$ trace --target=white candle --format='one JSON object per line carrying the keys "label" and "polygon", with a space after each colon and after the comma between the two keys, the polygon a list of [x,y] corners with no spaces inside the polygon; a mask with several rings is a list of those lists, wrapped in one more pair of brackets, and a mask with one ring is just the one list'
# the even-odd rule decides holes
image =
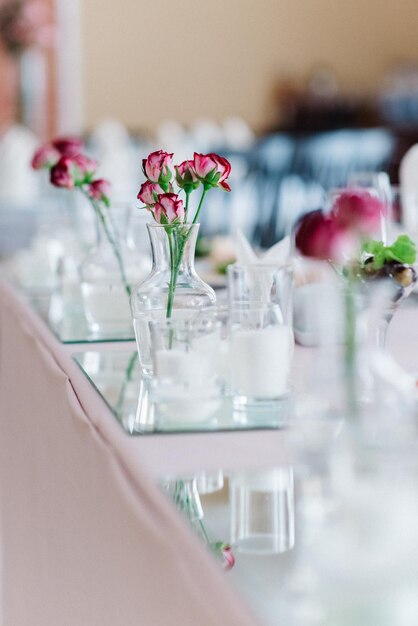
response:
{"label": "white candle", "polygon": [[194,350],[187,351],[174,348],[170,350],[157,350],[154,354],[155,380],[155,400],[158,406],[158,413],[163,422],[174,424],[191,424],[201,422],[210,418],[220,405],[220,391],[214,380],[213,371],[213,365],[207,353],[201,354]]}
{"label": "white candle", "polygon": [[199,384],[181,385],[169,382],[161,384],[157,384],[154,398],[156,402],[158,418],[160,422],[174,425],[190,425],[201,422],[207,421],[216,411],[220,407],[221,401],[218,388],[215,383],[209,381],[206,385]]}
{"label": "white candle", "polygon": [[82,283],[82,293],[87,317],[90,322],[99,325],[118,326],[126,324],[127,328],[132,328],[132,318],[130,310],[128,298],[123,285],[114,285],[111,287],[107,285],[98,285]]}
{"label": "white candle", "polygon": [[239,330],[232,334],[232,370],[233,386],[235,394],[254,398],[267,399],[273,399],[284,395],[288,389],[288,381],[293,345],[293,335],[290,327],[281,325],[261,329]]}
{"label": "white candle", "polygon": [[197,383],[202,382],[210,377],[210,362],[205,356],[200,354],[193,350],[186,351],[174,348],[170,350],[157,350],[154,354],[154,360],[155,374],[158,380],[168,379],[173,383]]}

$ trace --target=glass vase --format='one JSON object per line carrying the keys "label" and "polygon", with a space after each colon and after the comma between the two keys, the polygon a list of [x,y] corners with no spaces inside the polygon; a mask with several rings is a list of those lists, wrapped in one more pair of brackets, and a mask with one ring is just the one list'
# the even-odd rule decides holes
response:
{"label": "glass vase", "polygon": [[[296,340],[303,345],[317,347],[315,351],[307,351],[304,363],[293,382],[293,390],[297,397],[297,413],[302,421],[314,423],[314,418],[324,423],[329,420],[337,427],[341,419],[359,421],[368,410],[380,384],[382,374],[395,384],[400,373],[388,374],[392,358],[386,347],[387,331],[393,316],[414,288],[417,279],[415,270],[411,267],[395,264],[385,267],[385,273],[380,276],[362,278],[359,276],[344,280],[333,274],[327,264],[305,263],[304,267],[299,266],[295,271],[297,286],[294,301],[294,323]],[[321,430],[316,427],[316,435]]]}
{"label": "glass vase", "polygon": [[[169,232],[166,226],[158,224],[147,224],[151,244],[152,256],[152,270],[148,277],[134,288],[131,298],[131,307],[141,369],[143,376],[151,376],[153,372],[151,344],[150,322],[161,320],[167,317],[174,319],[191,319],[204,308],[213,305],[216,300],[214,290],[196,275],[194,263],[195,249],[199,224],[186,224]],[[173,261],[176,257],[180,261],[175,270],[174,291],[169,287],[173,285]],[[184,242],[184,233],[189,234]]]}
{"label": "glass vase", "polygon": [[129,204],[111,205],[106,214],[107,231],[100,219],[96,219],[96,241],[81,264],[79,269],[84,310],[89,330],[93,335],[108,338],[122,338],[133,337],[132,318],[129,305],[129,297],[132,285],[142,277],[147,268],[147,259],[135,252],[130,234],[131,208]]}

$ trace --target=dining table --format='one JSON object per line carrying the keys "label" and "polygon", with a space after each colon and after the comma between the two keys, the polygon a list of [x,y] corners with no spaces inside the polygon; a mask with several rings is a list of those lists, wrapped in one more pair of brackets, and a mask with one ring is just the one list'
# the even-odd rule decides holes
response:
{"label": "dining table", "polygon": [[[276,590],[283,585],[289,554],[279,555],[278,559],[238,557],[233,571],[224,572],[166,496],[161,486],[167,478],[221,470],[227,475],[239,471],[255,472],[293,464],[292,449],[288,442],[291,424],[202,429],[144,430],[135,426],[135,410],[128,409],[129,419],[121,420],[111,396],[107,395],[91,363],[104,363],[108,371],[114,363],[126,363],[136,349],[134,340],[86,342],[76,338],[64,341],[44,319],[27,295],[6,280],[0,280],[0,521],[1,543],[1,625],[6,626],[165,626],[170,624],[188,626],[280,624],[280,607],[275,605]],[[396,360],[411,373],[418,371],[418,343],[417,305],[398,310],[389,330],[389,345]],[[297,380],[315,366],[316,348],[296,347],[292,377]],[[205,498],[209,521],[222,509],[225,492]],[[137,372],[132,383],[139,385]]]}

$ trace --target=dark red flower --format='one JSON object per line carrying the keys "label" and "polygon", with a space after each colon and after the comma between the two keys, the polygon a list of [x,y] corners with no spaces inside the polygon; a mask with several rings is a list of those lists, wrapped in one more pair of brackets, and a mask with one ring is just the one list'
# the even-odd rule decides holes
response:
{"label": "dark red flower", "polygon": [[83,151],[84,147],[83,142],[79,138],[71,137],[60,137],[62,138],[57,138],[52,141],[52,146],[63,156],[73,157],[79,154]]}
{"label": "dark red flower", "polygon": [[332,215],[326,215],[320,210],[316,210],[304,215],[298,223],[296,228],[295,237],[295,244],[297,249],[305,256],[322,260],[327,260],[342,261],[352,252],[355,246],[355,239],[350,231],[346,228],[340,225]]}
{"label": "dark red flower", "polygon": [[57,164],[52,167],[50,171],[50,179],[52,184],[57,187],[61,187],[70,189],[74,188],[75,183],[73,173],[73,164],[71,159],[67,157],[61,157]]}
{"label": "dark red flower", "polygon": [[109,198],[111,186],[107,180],[103,179],[98,179],[93,181],[89,184],[88,191],[89,195],[94,199],[98,201],[101,201],[108,205],[109,203]]}
{"label": "dark red flower", "polygon": [[385,213],[385,208],[380,199],[363,189],[354,189],[351,191],[345,191],[338,195],[331,209],[331,214],[339,225],[345,228],[350,228],[356,231],[361,235],[366,236],[372,236],[379,232],[381,225],[382,219]]}
{"label": "dark red flower", "polygon": [[44,168],[48,168],[56,164],[60,158],[60,153],[52,144],[48,143],[39,148],[35,153],[32,159],[32,168],[36,170]]}

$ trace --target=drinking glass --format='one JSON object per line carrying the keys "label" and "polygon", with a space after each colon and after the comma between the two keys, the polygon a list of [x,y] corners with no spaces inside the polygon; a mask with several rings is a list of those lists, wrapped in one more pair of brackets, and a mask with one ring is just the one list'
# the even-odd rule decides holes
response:
{"label": "drinking glass", "polygon": [[387,224],[390,216],[391,198],[391,191],[390,180],[388,174],[384,172],[354,172],[348,177],[347,184],[349,188],[365,189],[380,199],[386,209],[381,220],[381,230],[380,237],[382,241],[387,242]]}
{"label": "drinking glass", "polygon": [[278,467],[270,470],[237,473],[230,476],[229,481],[231,543],[238,551],[253,554],[275,554],[284,552],[293,548],[295,540],[294,525],[294,494],[293,467]]}
{"label": "drinking glass", "polygon": [[291,320],[292,310],[292,295],[293,277],[291,265],[287,265],[279,267],[276,265],[242,265],[234,264],[228,267],[228,299],[230,307],[247,303],[262,305],[276,304],[280,307],[283,318],[287,323]]}

